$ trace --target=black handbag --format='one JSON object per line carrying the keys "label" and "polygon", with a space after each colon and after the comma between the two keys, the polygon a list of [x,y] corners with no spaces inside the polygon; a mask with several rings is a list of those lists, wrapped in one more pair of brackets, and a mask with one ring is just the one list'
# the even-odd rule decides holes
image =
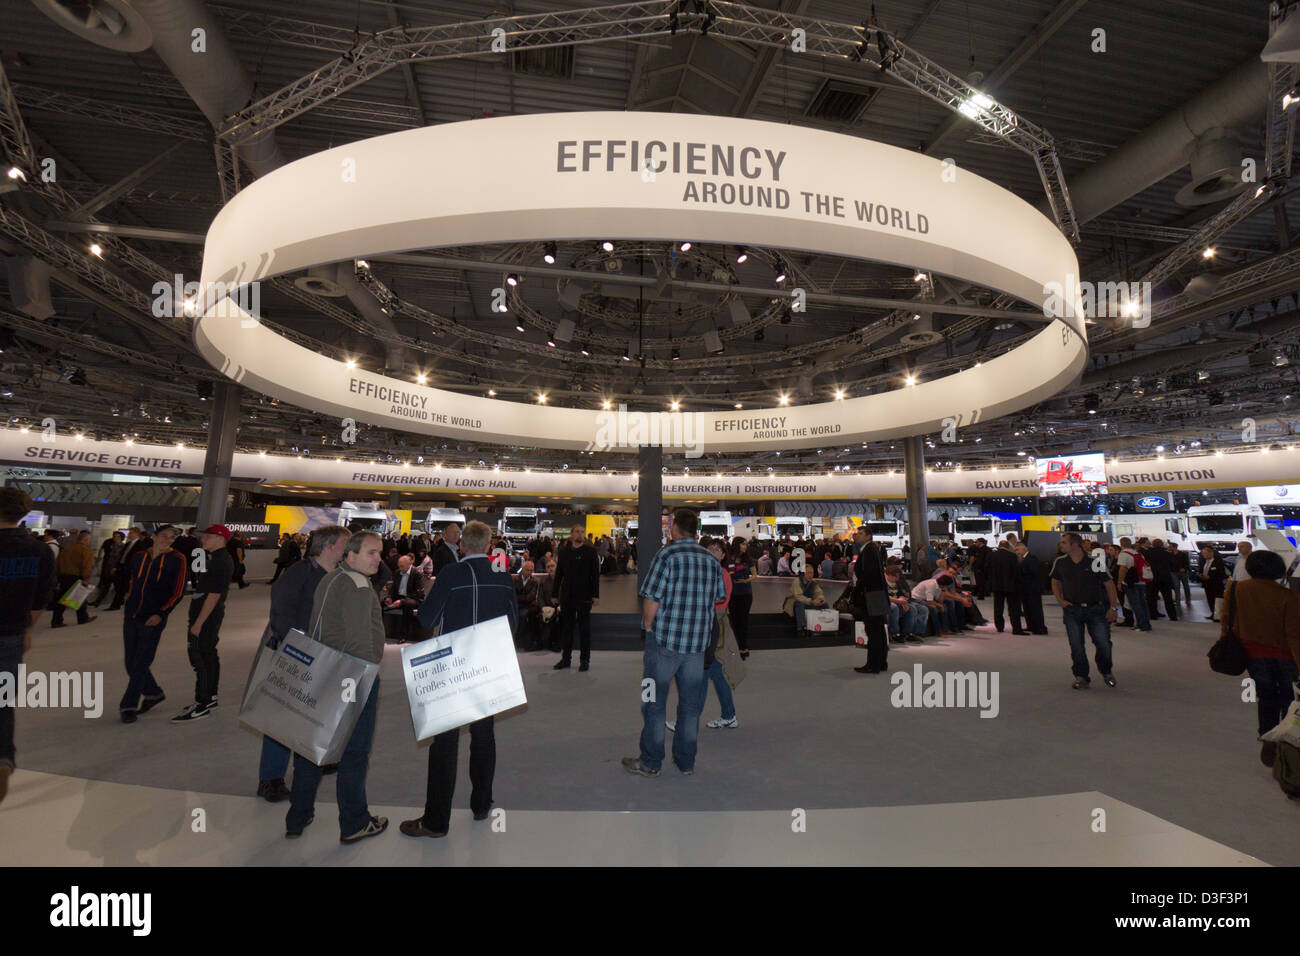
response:
{"label": "black handbag", "polygon": [[1226,631],[1207,653],[1211,670],[1230,676],[1239,676],[1247,670],[1247,655],[1244,647],[1236,633],[1233,622],[1235,614],[1235,583],[1225,595],[1225,601],[1228,605],[1227,626]]}

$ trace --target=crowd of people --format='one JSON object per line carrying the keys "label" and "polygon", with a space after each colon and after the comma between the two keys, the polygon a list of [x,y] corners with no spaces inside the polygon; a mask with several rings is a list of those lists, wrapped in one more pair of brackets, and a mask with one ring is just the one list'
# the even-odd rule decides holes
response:
{"label": "crowd of people", "polygon": [[[872,675],[886,671],[889,646],[957,634],[988,623],[978,602],[992,596],[993,628],[1018,635],[1047,634],[1041,599],[1047,585],[1062,610],[1076,690],[1091,684],[1085,641],[1091,638],[1097,671],[1114,687],[1112,626],[1150,631],[1154,619],[1180,620],[1179,591],[1191,605],[1191,573],[1184,555],[1158,539],[1102,545],[1066,533],[1049,567],[1012,534],[991,548],[983,538],[964,551],[932,541],[908,568],[905,555],[889,555],[861,528],[848,540],[697,539],[698,515],[685,508],[673,514],[670,539],[646,569],[638,592],[644,641],[641,739],[638,755],[622,761],[628,772],[658,777],[665,759],[665,735],[673,732],[672,761],[684,775],[694,772],[699,724],[710,686],[714,686],[721,712],[709,728],[738,728],[735,691],[748,656],[754,580],[766,573],[792,578],[782,609],[801,631],[811,609],[845,614],[864,635],[868,660],[855,670]],[[274,650],[292,629],[365,660],[380,661],[385,643],[411,642],[469,625],[468,604],[451,593],[474,588],[478,619],[506,616],[518,647],[560,653],[555,669],[569,668],[577,642],[579,671],[591,668],[591,611],[599,605],[602,576],[627,572],[633,560],[625,537],[588,535],[584,521],[560,541],[539,537],[516,549],[479,521],[429,534],[383,536],[361,528],[326,527],[280,540],[263,645]],[[125,529],[92,552],[88,533],[34,536],[19,526],[31,503],[23,491],[0,488],[0,669],[16,670],[42,609],[55,609],[53,627],[64,626],[60,597],[79,583],[89,588],[98,568],[98,588],[84,603],[95,607],[112,593],[111,611],[122,610],[126,688],[118,709],[123,723],[132,724],[167,698],[150,670],[169,616],[188,590],[187,653],[195,674],[194,701],[171,720],[184,725],[208,716],[217,705],[221,665],[217,651],[227,592],[242,582],[243,546],[227,527]],[[1259,733],[1276,725],[1287,709],[1300,660],[1300,597],[1276,582],[1287,573],[1278,555],[1243,546],[1231,578],[1213,550],[1202,554],[1200,575],[1213,620],[1240,634],[1259,693]],[[337,766],[320,767],[296,755],[292,787],[286,785],[291,751],[271,738],[263,739],[257,793],[270,802],[289,800],[285,835],[298,837],[314,818],[314,799],[323,774],[337,771],[340,839],[347,844],[385,831],[387,820],[369,813],[364,780],[375,726],[376,681]],[[430,745],[425,812],[399,828],[410,837],[441,837],[448,833],[459,733],[447,730]],[[471,804],[475,819],[486,819],[492,804],[495,746],[493,717],[470,725]],[[13,766],[13,711],[0,708],[0,798]],[[668,689],[677,686],[676,720],[666,720]],[[846,586],[831,605],[822,584],[840,581]],[[81,607],[78,622],[94,620]]]}

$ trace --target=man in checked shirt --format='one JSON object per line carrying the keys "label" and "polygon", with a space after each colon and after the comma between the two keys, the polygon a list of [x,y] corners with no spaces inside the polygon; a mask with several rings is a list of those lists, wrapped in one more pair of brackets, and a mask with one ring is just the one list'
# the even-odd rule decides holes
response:
{"label": "man in checked shirt", "polygon": [[643,729],[640,739],[640,756],[624,758],[621,763],[628,772],[651,777],[660,775],[665,752],[665,703],[671,680],[677,677],[678,707],[672,759],[684,776],[694,773],[699,721],[703,703],[705,675],[703,664],[706,649],[715,636],[715,604],[726,597],[721,564],[696,542],[698,518],[693,510],[679,509],[673,515],[669,544],[657,552],[648,569],[640,592],[645,640],[642,698]]}

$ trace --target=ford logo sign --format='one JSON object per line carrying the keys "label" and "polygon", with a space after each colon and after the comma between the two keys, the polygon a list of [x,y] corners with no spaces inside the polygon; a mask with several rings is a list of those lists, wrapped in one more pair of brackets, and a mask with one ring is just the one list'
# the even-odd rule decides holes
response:
{"label": "ford logo sign", "polygon": [[1164,507],[1167,503],[1166,499],[1160,496],[1147,496],[1138,500],[1138,507],[1151,509]]}

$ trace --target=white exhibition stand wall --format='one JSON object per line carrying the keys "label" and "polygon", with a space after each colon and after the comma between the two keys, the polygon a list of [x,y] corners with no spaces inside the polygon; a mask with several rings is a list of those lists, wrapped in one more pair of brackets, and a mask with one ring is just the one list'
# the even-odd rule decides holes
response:
{"label": "white exhibition stand wall", "polygon": [[[587,498],[636,498],[638,481],[628,463],[604,473],[496,471],[490,468],[439,468],[434,465],[381,465],[321,458],[234,453],[233,480],[283,485],[368,491],[377,496],[389,490]],[[1106,463],[1110,492],[1208,489],[1300,483],[1300,449],[1198,455]],[[64,469],[197,478],[203,473],[204,449],[85,440],[59,434],[53,442],[42,441],[42,433],[0,428],[0,463],[48,469]],[[892,475],[849,472],[767,476],[764,472],[716,478],[710,473],[663,475],[664,499],[676,501],[699,498],[748,499],[830,499],[843,500],[905,498],[902,470]],[[926,477],[929,498],[1022,496],[1038,494],[1033,464],[1013,469],[973,469],[932,471]]]}

